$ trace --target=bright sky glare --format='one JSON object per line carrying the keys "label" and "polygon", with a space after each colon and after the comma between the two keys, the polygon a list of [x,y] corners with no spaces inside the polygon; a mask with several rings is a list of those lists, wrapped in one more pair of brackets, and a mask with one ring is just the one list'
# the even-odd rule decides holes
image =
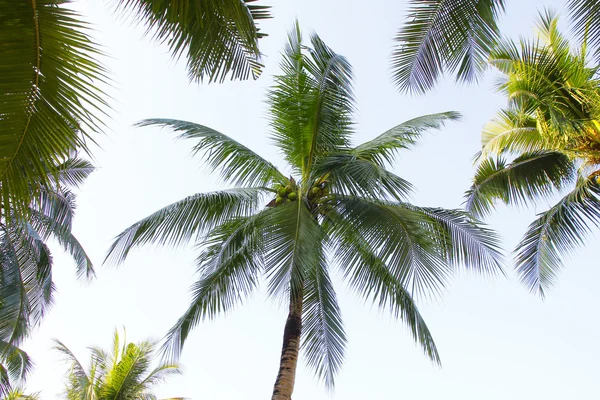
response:
{"label": "bright sky glare", "polygon": [[[403,21],[405,1],[271,1],[275,18],[260,25],[270,35],[260,42],[266,68],[258,81],[205,85],[189,84],[183,63],[170,60],[165,49],[143,38],[143,29],[118,20],[110,11],[110,1],[79,0],[74,4],[96,27],[95,37],[112,57],[105,61],[117,84],[111,91],[115,112],[106,136],[98,139],[102,148],[95,152],[98,168],[81,191],[74,231],[97,265],[98,278],[89,285],[76,281],[72,261],[55,249],[55,279],[58,289],[55,306],[25,347],[37,364],[27,390],[41,390],[43,398],[55,398],[63,388],[62,378],[67,368],[52,349],[51,337],[60,339],[83,360],[87,360],[86,346],[109,346],[114,328],[126,327],[128,341],[162,337],[188,305],[188,288],[194,277],[194,246],[175,249],[147,247],[133,253],[119,268],[100,266],[112,238],[126,227],[159,208],[191,194],[225,187],[202,167],[199,159],[188,157],[192,142],[173,142],[171,132],[148,128],[134,129],[131,124],[143,118],[164,117],[198,122],[230,135],[281,166],[283,160],[269,143],[265,92],[278,72],[279,54],[296,16],[307,38],[314,29],[334,51],[346,56],[354,66],[358,105],[356,142],[364,141],[405,120],[424,114],[453,110],[461,112],[465,118],[437,132],[430,133],[414,151],[404,153],[393,170],[416,186],[414,204],[458,208],[474,170],[471,159],[479,147],[479,131],[505,100],[491,89],[499,74],[491,70],[478,85],[460,86],[449,80],[424,97],[409,97],[398,93],[390,81],[389,60],[393,36]],[[597,362],[600,358],[600,323],[596,320],[600,271],[597,265],[598,238],[591,237],[585,249],[575,252],[544,302],[520,285],[507,262],[508,277],[484,278],[460,272],[441,299],[420,299],[421,308],[440,350],[443,368],[432,365],[416,346],[405,326],[370,304],[363,304],[337,278],[336,283],[349,341],[347,355],[334,392],[328,394],[301,362],[293,400],[321,400],[408,399],[421,400],[592,399],[600,390]],[[251,400],[269,398],[277,371],[286,310],[259,292],[230,314],[198,326],[187,341],[182,359],[185,374],[158,388],[159,397],[185,397],[197,400]],[[501,27],[513,37],[532,35],[536,10],[544,4],[564,13],[561,0],[530,1],[510,0]],[[513,248],[536,213],[547,207],[541,203],[537,209],[519,210],[501,208],[488,222],[502,234],[506,249]]]}

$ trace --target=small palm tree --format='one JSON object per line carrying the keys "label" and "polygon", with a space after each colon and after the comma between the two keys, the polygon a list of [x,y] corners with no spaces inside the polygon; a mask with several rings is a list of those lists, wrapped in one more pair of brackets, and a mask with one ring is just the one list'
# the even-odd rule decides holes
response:
{"label": "small palm tree", "polygon": [[[32,194],[29,182],[33,179],[41,179],[43,184],[50,184],[45,178],[45,166],[68,156],[72,151],[89,151],[88,145],[103,128],[100,118],[108,107],[100,85],[107,80],[106,72],[96,59],[101,52],[99,45],[93,42],[88,34],[89,28],[80,15],[67,6],[70,0],[45,0],[23,1],[0,0],[0,53],[2,57],[0,68],[0,184],[0,197],[6,208],[9,204],[23,212],[30,202]],[[166,43],[175,58],[185,55],[190,79],[195,80],[222,81],[227,78],[245,79],[252,75],[257,76],[261,69],[258,39],[264,35],[258,31],[257,22],[269,16],[268,7],[257,5],[255,0],[213,0],[191,1],[137,0],[119,0],[114,2],[118,14],[130,15],[134,21],[144,23],[154,40]]]}
{"label": "small palm tree", "polygon": [[3,396],[3,400],[40,400],[40,393],[26,394],[23,388],[17,387],[19,388],[13,388],[4,398]]}
{"label": "small palm tree", "polygon": [[600,86],[596,67],[589,67],[585,42],[577,51],[572,51],[567,40],[557,29],[558,20],[552,13],[540,15],[538,26],[540,34],[538,40],[521,42],[503,41],[492,54],[491,63],[507,77],[499,88],[509,97],[509,106],[487,125],[482,135],[483,146],[473,184],[467,195],[466,208],[481,217],[490,213],[496,200],[513,205],[554,197],[564,189],[570,190],[552,208],[538,215],[515,250],[517,269],[523,282],[533,291],[543,294],[554,281],[564,254],[582,243],[591,226],[600,224],[600,186],[597,181],[600,174]]}
{"label": "small palm tree", "polygon": [[[456,81],[467,82],[476,81],[488,65],[488,59],[500,38],[498,18],[504,11],[507,0],[411,0],[407,20],[396,36],[397,45],[392,54],[392,64],[394,80],[400,90],[423,93],[432,88],[445,72],[456,74]],[[573,29],[580,39],[587,35],[590,46],[600,50],[600,7],[597,0],[565,0],[570,13]]]}
{"label": "small palm tree", "polygon": [[67,347],[57,340],[55,349],[59,351],[71,365],[67,378],[66,389],[64,393],[64,398],[70,400],[139,400],[156,399],[152,392],[155,386],[163,382],[170,376],[180,373],[179,367],[175,364],[160,363],[156,368],[151,368],[156,343],[148,341],[137,343],[127,343],[125,338],[122,342],[117,330],[115,330],[112,349],[108,352],[98,347],[92,347],[90,361],[87,371],[83,365]]}
{"label": "small palm tree", "polygon": [[[17,347],[33,328],[38,325],[52,303],[54,288],[52,278],[53,258],[46,242],[51,238],[56,240],[75,260],[79,277],[94,277],[94,269],[91,261],[78,241],[71,231],[75,208],[75,196],[69,189],[79,186],[94,169],[88,161],[72,158],[57,166],[46,170],[51,186],[38,187],[38,195],[34,197],[26,211],[26,216],[15,215],[7,219],[6,212],[15,212],[15,209],[4,209],[0,223],[0,395],[5,395],[10,389],[10,375],[14,379],[23,379],[32,366],[27,354]],[[33,181],[30,186],[35,186],[39,182]]]}
{"label": "small palm tree", "polygon": [[268,96],[273,132],[271,137],[291,169],[292,175],[288,176],[246,146],[211,128],[185,121],[155,119],[140,122],[139,126],[163,126],[180,133],[178,137],[195,140],[194,153],[204,153],[209,166],[240,187],[234,189],[197,194],[159,210],[120,233],[110,248],[107,260],[122,262],[133,248],[151,242],[175,245],[195,240],[202,249],[197,259],[200,278],[192,287],[193,298],[190,306],[168,334],[166,347],[177,357],[190,332],[200,321],[230,309],[256,288],[260,276],[266,276],[269,296],[284,298],[290,309],[284,330],[280,366],[273,393],[273,399],[291,399],[301,341],[309,367],[331,387],[344,357],[346,336],[331,276],[332,267],[336,267],[357,293],[389,309],[408,324],[414,338],[433,361],[439,360],[435,345],[413,299],[413,294],[441,290],[456,265],[464,264],[478,271],[493,272],[498,266],[497,237],[462,211],[416,206],[406,202],[412,185],[386,169],[400,150],[413,146],[424,131],[437,128],[459,116],[451,112],[420,117],[406,122],[358,146],[351,145],[354,104],[351,67],[347,60],[325,45],[317,35],[312,35],[310,48],[303,44],[297,24],[285,48],[282,70]]}

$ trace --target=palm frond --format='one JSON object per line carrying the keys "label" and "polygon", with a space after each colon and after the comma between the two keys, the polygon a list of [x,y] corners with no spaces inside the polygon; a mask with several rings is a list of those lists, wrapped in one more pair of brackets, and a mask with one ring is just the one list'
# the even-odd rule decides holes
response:
{"label": "palm frond", "polygon": [[328,266],[324,255],[322,255],[322,262],[309,268],[306,274],[303,304],[302,321],[302,342],[301,349],[307,357],[307,363],[319,378],[323,379],[327,388],[333,389],[335,378],[343,362],[346,345],[346,335],[343,325],[341,313],[333,286],[327,270]]}
{"label": "palm frond", "polygon": [[491,158],[481,161],[477,169],[471,188],[467,191],[465,205],[466,209],[478,216],[484,216],[490,213],[496,200],[502,201],[506,204],[517,205],[524,205],[527,201],[542,198],[547,198],[567,184],[573,182],[574,174],[576,170],[573,161],[563,153],[548,151],[539,151],[532,153],[526,153],[516,158],[512,162],[507,164],[503,158]]}
{"label": "palm frond", "polygon": [[257,185],[262,186],[275,182],[282,183],[288,181],[276,168],[275,166],[245,146],[225,135],[210,128],[190,122],[166,119],[149,119],[138,122],[135,126],[157,126],[169,128],[178,133],[177,139],[191,139],[199,141],[191,150],[194,155],[198,153],[204,154],[205,159],[212,170],[218,170],[225,180],[240,186],[246,185],[251,186]]}
{"label": "palm frond", "polygon": [[460,114],[456,112],[452,111],[448,112],[421,116],[402,123],[396,126],[373,139],[366,142],[354,148],[351,152],[358,157],[373,162],[381,166],[392,163],[399,150],[407,149],[414,145],[420,139],[422,134],[427,130],[434,129],[440,129],[448,121],[454,121],[460,119]]}
{"label": "palm frond", "polygon": [[543,138],[537,127],[535,118],[522,112],[513,110],[501,110],[495,118],[484,126],[481,136],[482,140],[482,149],[478,159],[485,159],[493,155],[499,155],[505,152],[518,154],[523,153],[530,153],[539,151],[546,147],[548,143]]}
{"label": "palm frond", "polygon": [[580,41],[589,43],[596,51],[596,61],[600,60],[600,4],[593,0],[568,0],[567,5],[573,24],[573,29]]}
{"label": "palm frond", "polygon": [[[34,181],[39,181],[42,187],[52,183],[48,173],[48,167],[68,158],[72,151],[87,151],[87,143],[94,140],[93,135],[100,132],[102,126],[99,118],[107,107],[97,83],[105,80],[105,71],[94,58],[99,55],[96,44],[91,41],[87,33],[87,27],[76,12],[63,6],[64,1],[40,0],[33,2],[19,2],[3,8],[3,23],[0,29],[0,51],[3,55],[3,62],[0,66],[0,127],[0,180],[2,203],[5,209],[15,207],[18,211],[13,215],[25,215],[30,199],[36,190],[29,185]],[[9,219],[14,213],[4,213]]]}
{"label": "palm frond", "polygon": [[339,150],[348,144],[352,124],[351,115],[354,109],[354,101],[351,67],[346,58],[333,52],[316,34],[311,36],[312,49],[302,46],[302,37],[297,21],[294,28],[288,35],[288,43],[285,49],[282,65],[283,74],[275,77],[275,84],[270,90],[268,99],[271,113],[272,138],[281,150],[286,160],[299,172],[306,178],[312,164],[317,156],[332,151]]}
{"label": "palm frond", "polygon": [[528,228],[522,240],[515,250],[516,262],[516,267],[522,282],[533,292],[537,292],[543,296],[545,292],[553,283],[562,264],[562,258],[576,247],[582,245],[584,237],[591,231],[592,227],[600,225],[600,189],[593,176],[586,179],[580,179],[575,189],[564,197],[548,211],[541,213],[538,217]]}
{"label": "palm frond", "polygon": [[258,207],[261,196],[265,189],[261,188],[238,188],[215,192],[198,194],[191,196],[167,206],[134,224],[118,235],[110,247],[104,262],[120,263],[124,260],[132,248],[141,246],[151,242],[175,246],[185,243],[229,219],[249,215]]}
{"label": "palm frond", "polygon": [[426,355],[433,361],[439,364],[440,360],[436,346],[430,332],[421,315],[411,295],[404,287],[401,281],[393,274],[385,263],[363,237],[355,230],[353,225],[347,223],[342,219],[334,219],[333,231],[338,241],[338,246],[335,251],[335,257],[342,270],[345,279],[358,294],[377,303],[380,308],[389,308],[392,312],[394,317],[402,319],[410,329],[414,339],[422,348]]}
{"label": "palm frond", "polygon": [[359,157],[351,152],[341,152],[328,155],[317,159],[312,172],[315,177],[326,177],[326,183],[334,193],[339,193],[376,198],[392,198],[400,201],[407,199],[413,188],[409,182],[387,170],[376,163]]}
{"label": "palm frond", "polygon": [[177,359],[190,332],[203,318],[212,318],[220,312],[227,312],[236,304],[242,301],[256,286],[259,269],[262,265],[261,260],[256,253],[263,245],[263,225],[265,216],[273,210],[271,208],[251,216],[235,218],[223,223],[215,228],[207,237],[203,244],[205,248],[197,259],[200,278],[192,287],[192,300],[190,306],[168,333],[162,349],[171,359]]}
{"label": "palm frond", "polygon": [[504,0],[411,0],[408,16],[408,20],[398,33],[395,39],[398,43],[392,54],[393,81],[401,91],[423,93],[432,88],[444,72],[456,73],[456,80],[467,82],[477,80],[486,67],[488,54],[499,37],[497,18],[504,9]]}
{"label": "palm frond", "polygon": [[[28,376],[33,368],[33,363],[26,352],[12,344],[0,339],[0,395],[3,399],[16,398],[15,396],[20,393],[23,394],[18,389],[13,387],[13,382],[23,382]],[[28,398],[23,395],[23,399]]]}
{"label": "palm frond", "polygon": [[260,74],[263,66],[260,62],[261,55],[258,46],[258,40],[265,35],[258,28],[259,21],[270,17],[269,7],[255,4],[256,0],[216,0],[191,2],[184,0],[119,0],[115,2],[118,8],[130,14],[133,20],[143,23],[155,41],[166,44],[175,59],[185,55],[189,78],[194,81],[223,82],[228,76],[232,79],[246,79],[250,76],[257,78]]}

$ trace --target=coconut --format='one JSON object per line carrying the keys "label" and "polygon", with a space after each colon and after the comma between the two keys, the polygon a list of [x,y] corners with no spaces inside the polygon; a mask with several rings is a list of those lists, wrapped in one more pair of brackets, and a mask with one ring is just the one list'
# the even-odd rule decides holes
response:
{"label": "coconut", "polygon": [[290,194],[288,193],[291,193],[293,190],[293,188],[291,184],[289,184],[285,187],[286,193]]}
{"label": "coconut", "polygon": [[321,189],[318,187],[313,187],[311,190],[311,191],[314,195],[318,195],[320,193]]}
{"label": "coconut", "polygon": [[283,203],[284,199],[283,197],[279,196],[277,196],[275,200],[276,204],[280,204]]}
{"label": "coconut", "polygon": [[292,192],[288,195],[288,199],[293,201],[297,199],[298,197],[297,193],[296,192]]}
{"label": "coconut", "polygon": [[279,196],[283,197],[285,196],[287,192],[286,193],[286,188],[282,186],[278,189],[278,192],[277,192]]}

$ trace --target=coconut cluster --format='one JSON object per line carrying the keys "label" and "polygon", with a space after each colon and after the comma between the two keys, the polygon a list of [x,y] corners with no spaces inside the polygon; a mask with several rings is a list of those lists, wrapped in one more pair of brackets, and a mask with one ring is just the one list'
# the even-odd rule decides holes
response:
{"label": "coconut cluster", "polygon": [[314,184],[309,191],[307,196],[309,200],[313,201],[329,194],[329,190],[328,183],[327,181],[322,179],[318,179]]}
{"label": "coconut cluster", "polygon": [[286,185],[280,185],[276,187],[277,193],[275,200],[275,204],[278,205],[288,202],[296,201],[298,198],[298,194],[295,188],[290,184]]}

